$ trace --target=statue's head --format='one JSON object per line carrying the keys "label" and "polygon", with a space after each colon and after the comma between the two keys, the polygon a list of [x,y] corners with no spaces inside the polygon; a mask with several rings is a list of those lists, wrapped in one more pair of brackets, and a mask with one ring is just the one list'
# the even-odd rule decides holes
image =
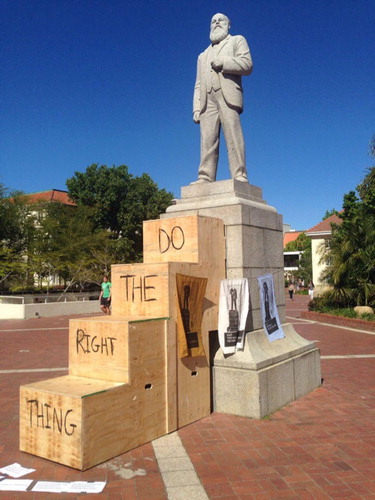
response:
{"label": "statue's head", "polygon": [[213,44],[219,43],[222,40],[226,38],[229,32],[230,26],[230,22],[229,18],[225,15],[220,13],[218,13],[213,16],[211,20],[210,31],[210,39]]}

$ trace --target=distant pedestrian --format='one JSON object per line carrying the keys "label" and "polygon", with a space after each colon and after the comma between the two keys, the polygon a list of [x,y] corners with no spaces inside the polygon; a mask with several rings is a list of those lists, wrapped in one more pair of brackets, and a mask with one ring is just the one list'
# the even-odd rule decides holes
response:
{"label": "distant pedestrian", "polygon": [[291,300],[295,300],[293,298],[293,293],[294,295],[295,288],[293,283],[290,283],[290,284],[288,288],[289,295]]}
{"label": "distant pedestrian", "polygon": [[106,314],[110,314],[111,292],[111,287],[112,285],[107,276],[103,276],[103,281],[101,285],[101,292],[99,297],[101,310]]}
{"label": "distant pedestrian", "polygon": [[310,281],[308,285],[308,293],[310,297],[311,301],[313,299],[314,293],[314,289],[315,287],[312,281]]}

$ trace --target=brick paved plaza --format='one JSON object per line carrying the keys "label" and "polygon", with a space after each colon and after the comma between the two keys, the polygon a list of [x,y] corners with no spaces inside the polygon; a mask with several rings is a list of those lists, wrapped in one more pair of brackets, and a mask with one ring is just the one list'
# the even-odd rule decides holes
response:
{"label": "brick paved plaza", "polygon": [[66,374],[68,365],[68,317],[0,321],[0,468],[15,462],[37,470],[24,478],[51,481],[107,481],[106,486],[101,494],[69,494],[0,492],[0,499],[72,499],[76,498],[122,500],[185,500],[215,499],[226,500],[274,499],[375,499],[375,333],[327,325],[300,319],[300,310],[306,310],[307,296],[296,296],[294,301],[287,300],[287,319],[302,337],[316,341],[321,351],[323,385],[301,399],[290,404],[261,421],[221,414],[214,414],[186,427],[154,444],[150,443],[84,472],[79,471],[18,451],[19,385]]}

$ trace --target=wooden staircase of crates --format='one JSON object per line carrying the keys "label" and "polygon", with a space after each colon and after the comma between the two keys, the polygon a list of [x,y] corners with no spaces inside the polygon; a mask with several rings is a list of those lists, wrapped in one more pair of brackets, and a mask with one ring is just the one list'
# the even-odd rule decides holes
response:
{"label": "wooden staircase of crates", "polygon": [[[23,385],[20,389],[20,450],[81,470],[87,469],[208,415],[210,411],[210,389],[209,332],[217,329],[217,323],[220,280],[225,277],[225,251],[224,228],[222,220],[194,215],[178,218],[146,221],[143,230],[144,262],[140,264],[124,264],[112,266],[112,315],[69,320],[69,375]],[[176,275],[207,279],[203,303],[201,327],[204,355],[179,357],[178,322],[181,312],[177,297]]]}

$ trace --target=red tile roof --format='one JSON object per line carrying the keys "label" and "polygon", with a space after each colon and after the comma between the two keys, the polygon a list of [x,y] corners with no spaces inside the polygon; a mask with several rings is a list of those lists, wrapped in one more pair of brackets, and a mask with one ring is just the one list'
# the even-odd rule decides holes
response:
{"label": "red tile roof", "polygon": [[322,221],[315,226],[306,231],[306,234],[313,233],[331,233],[331,223],[340,224],[342,223],[342,219],[335,214]]}
{"label": "red tile roof", "polygon": [[293,231],[291,232],[287,232],[284,234],[283,243],[284,248],[285,248],[287,244],[291,242],[296,240],[298,237],[300,235],[304,232],[302,231]]}
{"label": "red tile roof", "polygon": [[53,188],[52,190],[35,193],[28,194],[24,195],[24,197],[27,203],[36,203],[41,201],[52,202],[59,202],[66,205],[75,206],[77,205],[69,198],[67,191],[58,190]]}

